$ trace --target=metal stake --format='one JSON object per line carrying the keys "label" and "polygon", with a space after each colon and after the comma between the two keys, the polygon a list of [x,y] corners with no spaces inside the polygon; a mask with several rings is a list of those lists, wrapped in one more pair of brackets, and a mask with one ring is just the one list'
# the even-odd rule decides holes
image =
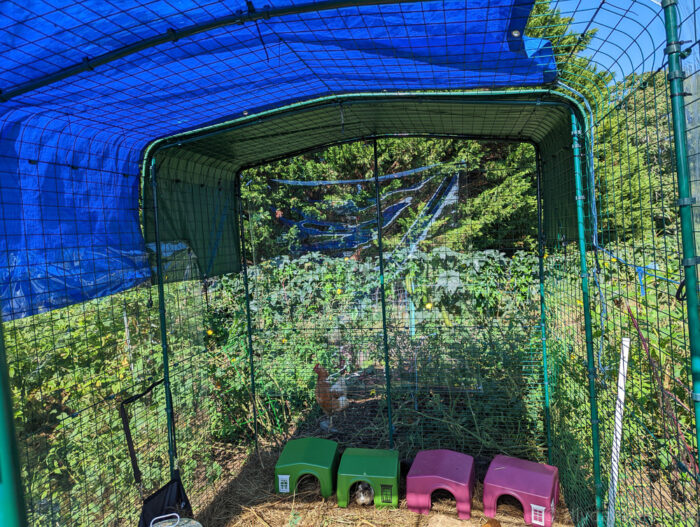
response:
{"label": "metal stake", "polygon": [[600,459],[599,427],[595,378],[596,380],[596,367],[593,346],[592,325],[586,249],[584,196],[582,179],[581,148],[580,140],[584,136],[580,132],[576,115],[572,110],[571,114],[573,147],[573,158],[575,181],[578,236],[580,259],[582,298],[584,312],[585,332],[589,386],[589,399],[591,419],[591,424],[596,511],[597,523],[599,527],[605,527],[605,519],[602,513],[602,489]]}
{"label": "metal stake", "polygon": [[544,403],[545,423],[547,447],[547,455],[548,463],[552,464],[551,453],[552,447],[551,434],[550,397],[548,375],[548,365],[546,331],[545,277],[544,268],[544,247],[545,237],[543,227],[543,209],[541,185],[542,171],[540,152],[537,149],[536,156],[537,182],[537,203],[538,225],[538,245],[539,267],[540,317],[541,340],[544,388]]}
{"label": "metal stake", "polygon": [[667,51],[669,63],[668,81],[669,79],[676,164],[682,240],[684,275],[685,279],[688,325],[688,332],[690,347],[692,391],[695,419],[696,450],[698,454],[697,462],[700,467],[700,449],[696,449],[700,442],[700,320],[698,292],[697,259],[690,182],[686,130],[686,122],[683,81],[684,77],[681,61],[683,54],[678,36],[677,0],[664,0],[662,4],[664,11],[667,40]]}
{"label": "metal stake", "polygon": [[240,172],[238,172],[235,181],[235,189],[237,201],[240,245],[240,255],[244,286],[246,313],[246,324],[248,347],[251,389],[251,398],[254,421],[254,437],[256,451],[259,457],[257,406],[256,401],[256,388],[254,362],[254,352],[252,334],[252,320],[250,302],[249,285],[245,252],[245,232],[243,218],[240,177]]}
{"label": "metal stake", "polygon": [[7,359],[4,346],[4,340],[2,330],[2,321],[0,317],[0,511],[2,511],[3,525],[9,527],[24,527],[28,525],[26,517],[23,487],[21,480],[19,458],[14,422],[14,416]]}
{"label": "metal stake", "polygon": [[375,138],[373,143],[375,192],[376,200],[377,228],[377,234],[379,254],[380,276],[380,293],[382,318],[383,340],[385,369],[386,389],[389,429],[389,447],[394,448],[391,394],[391,376],[389,359],[388,336],[386,317],[386,305],[384,283],[384,267],[382,237],[383,220],[382,216],[378,170],[377,142]]}
{"label": "metal stake", "polygon": [[151,168],[150,173],[154,214],[154,230],[156,250],[156,267],[160,326],[164,384],[166,403],[166,411],[168,442],[168,449],[171,479],[175,477],[177,466],[177,455],[175,437],[174,415],[169,373],[169,358],[165,300],[164,291],[161,244],[159,224],[157,190],[156,159],[154,155],[151,161]]}

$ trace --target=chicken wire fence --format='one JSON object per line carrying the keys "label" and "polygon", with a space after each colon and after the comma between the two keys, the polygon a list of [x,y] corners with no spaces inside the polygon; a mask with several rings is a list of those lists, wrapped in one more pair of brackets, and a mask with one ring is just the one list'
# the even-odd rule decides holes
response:
{"label": "chicken wire fence", "polygon": [[[475,455],[480,469],[498,452],[551,463],[559,467],[564,501],[576,525],[696,525],[698,515],[697,366],[700,342],[695,271],[698,165],[698,3],[589,1],[518,2],[530,11],[524,32],[535,50],[533,63],[510,63],[494,77],[477,71],[478,83],[443,74],[436,42],[425,70],[397,65],[393,73],[445,78],[447,85],[407,78],[406,85],[367,81],[378,72],[391,78],[390,52],[359,74],[355,66],[345,88],[293,85],[273,106],[261,98],[271,87],[261,82],[240,96],[241,107],[220,109],[234,95],[210,91],[220,73],[234,70],[224,59],[208,64],[196,51],[234,39],[255,58],[248,66],[270,72],[273,85],[280,81],[286,53],[302,61],[295,33],[325,50],[328,23],[337,18],[369,34],[342,40],[347,49],[370,54],[384,49],[374,30],[415,26],[435,33],[461,12],[487,25],[500,18],[481,6],[405,2],[394,10],[371,12],[372,6],[329,6],[325,16],[306,21],[300,12],[272,13],[285,27],[257,21],[261,13],[235,14],[238,26],[216,26],[162,41],[168,77],[175,84],[185,58],[191,71],[207,67],[202,99],[159,105],[137,120],[119,97],[148,101],[163,84],[142,79],[138,95],[108,78],[122,66],[146,76],[142,56],[123,54],[87,89],[85,77],[57,81],[58,92],[29,84],[43,67],[37,49],[28,64],[0,95],[12,119],[20,119],[23,150],[14,148],[12,127],[2,140],[0,194],[3,343],[18,449],[18,467],[31,526],[132,525],[142,499],[179,470],[198,516],[205,518],[235,474],[236,461],[252,443],[263,449],[295,435],[332,436],[346,446],[394,447],[406,461],[422,448],[452,448]],[[489,154],[397,159],[399,135],[439,137],[450,145],[487,144]],[[119,414],[120,401],[163,379],[151,394],[130,405],[129,413],[144,486],[135,485]],[[323,148],[333,144],[357,145],[350,153],[367,161],[360,171],[329,174]],[[623,419],[615,425],[621,338],[631,339]],[[284,180],[280,164],[260,165],[307,151],[303,169]],[[22,113],[51,99],[51,125]],[[113,42],[125,46],[149,34],[129,31]],[[206,14],[193,4],[184,22],[201,23]],[[317,390],[320,367],[330,374],[327,393]],[[61,128],[70,157],[50,137]],[[105,139],[100,124],[119,129],[118,139]],[[34,235],[41,241],[18,250],[15,244]],[[422,55],[420,42],[411,41],[407,56]],[[107,63],[81,64],[83,75]],[[613,461],[616,431],[620,442],[619,461]],[[338,69],[350,53],[330,58]],[[33,261],[40,250],[59,255]],[[155,147],[143,150],[154,137],[166,137]],[[293,103],[329,93],[305,106]],[[173,134],[211,124],[195,134]],[[116,202],[126,215],[112,217]],[[212,3],[210,16],[223,16]]]}
{"label": "chicken wire fence", "polygon": [[[486,226],[470,208],[469,192],[476,186],[489,187],[489,180],[504,179],[504,168],[479,169],[462,163],[420,168],[380,177],[377,190],[372,178],[326,182],[271,181],[274,195],[286,195],[290,204],[266,211],[243,199],[247,220],[242,225],[250,240],[247,252],[253,335],[258,413],[285,434],[334,435],[343,445],[396,447],[406,461],[422,448],[441,447],[469,451],[485,459],[499,451],[535,457],[543,448],[541,353],[539,349],[539,302],[534,285],[537,274],[536,259],[524,249],[534,243],[533,224],[513,226],[494,247],[469,231]],[[265,247],[255,241],[268,216],[273,216],[274,242]],[[317,391],[316,363],[330,373],[331,396]],[[290,417],[311,408],[299,430],[290,429]],[[248,341],[241,335],[237,360],[244,361]],[[380,158],[389,160],[392,153],[379,142]],[[382,225],[382,251],[376,233],[378,220]],[[379,219],[375,191],[379,190]]]}

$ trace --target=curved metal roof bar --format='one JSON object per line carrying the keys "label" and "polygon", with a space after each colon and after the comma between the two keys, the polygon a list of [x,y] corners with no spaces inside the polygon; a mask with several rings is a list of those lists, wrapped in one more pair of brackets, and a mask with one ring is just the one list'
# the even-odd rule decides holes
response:
{"label": "curved metal roof bar", "polygon": [[282,156],[278,156],[265,159],[253,164],[243,165],[239,170],[241,171],[246,170],[282,160],[312,152],[326,149],[331,147],[363,141],[387,139],[422,138],[429,139],[452,139],[482,141],[489,141],[509,143],[524,143],[532,145],[536,150],[539,146],[534,142],[530,140],[505,139],[493,136],[484,136],[465,134],[425,133],[383,133],[357,136],[339,141],[332,141],[314,146],[291,152]]}
{"label": "curved metal roof bar", "polygon": [[155,46],[219,28],[232,25],[239,25],[250,22],[277,17],[342,8],[419,2],[421,0],[327,0],[307,4],[257,10],[253,9],[230,16],[199,24],[195,24],[178,30],[170,29],[164,33],[98,56],[70,66],[36,80],[21,84],[14,88],[4,91],[0,91],[0,102],[5,102],[24,94],[84,72],[90,71],[97,67],[114,61]]}
{"label": "curved metal roof bar", "polygon": [[[548,14],[535,14],[529,24],[529,29],[537,31],[537,37],[549,40],[553,43],[559,70],[559,79],[573,85],[577,83],[568,76],[577,76],[581,80],[577,86],[580,91],[588,93],[588,99],[596,114],[605,109],[606,103],[612,102],[613,90],[626,92],[632,91],[640,84],[641,80],[628,78],[633,73],[641,73],[640,68],[649,72],[655,72],[664,67],[665,60],[657,64],[659,54],[657,48],[647,48],[639,42],[640,35],[647,35],[649,42],[653,41],[648,25],[644,25],[635,18],[627,18],[628,22],[637,28],[639,32],[636,36],[629,29],[624,30],[619,27],[619,22],[614,23],[604,16],[599,16],[595,21],[595,28],[626,37],[626,43],[613,42],[609,36],[601,37],[594,35],[592,42],[598,42],[597,46],[587,46],[588,54],[581,55],[597,70],[592,71],[585,66],[562,58],[574,58],[572,53],[556,53],[558,46],[554,40],[563,38],[567,35],[549,35],[546,31],[548,25],[539,23],[538,17],[546,17]],[[650,4],[654,0],[636,0],[624,3],[607,0],[603,2],[596,8],[590,8],[596,13],[604,12],[616,19],[619,15],[618,10],[629,10],[632,4],[640,7],[652,16],[653,20],[663,26],[663,13]],[[610,69],[610,65],[617,65],[624,78],[610,82],[605,80],[605,75]],[[629,56],[633,47],[641,58],[642,63],[635,68]],[[551,9],[562,9],[558,1],[551,3]],[[629,67],[623,66],[623,57],[630,62]],[[589,27],[596,17],[594,13],[589,22]],[[571,14],[565,11],[564,16]],[[608,50],[609,45],[613,50]]]}
{"label": "curved metal roof bar", "polygon": [[146,178],[150,165],[150,161],[157,152],[187,143],[218,135],[237,128],[253,125],[267,119],[278,117],[291,112],[300,112],[315,107],[359,99],[372,99],[376,100],[404,98],[423,99],[427,98],[442,99],[465,98],[464,103],[483,104],[539,104],[536,99],[529,101],[508,99],[514,96],[529,95],[535,97],[554,96],[560,98],[562,102],[550,101],[551,104],[567,107],[576,112],[588,132],[591,125],[585,108],[574,96],[554,89],[525,89],[527,90],[469,91],[419,91],[358,93],[331,95],[292,104],[254,114],[248,115],[232,120],[157,139],[145,147],[142,159],[142,178]]}
{"label": "curved metal roof bar", "polygon": [[[358,7],[374,5],[386,5],[417,2],[421,0],[326,0],[301,5],[289,6],[278,8],[265,8],[257,9],[251,8],[246,12],[240,11],[233,15],[202,23],[189,26],[178,30],[170,29],[164,33],[144,39],[138,42],[67,67],[36,80],[30,81],[4,91],[0,90],[0,102],[5,102],[24,94],[76,75],[92,70],[97,67],[153,47],[197,34],[232,25],[240,25],[250,22],[277,17],[351,7]],[[627,35],[630,39],[630,45],[634,45],[635,40],[631,35]],[[600,53],[602,49],[598,48],[595,53]],[[598,9],[605,9],[602,3]],[[608,29],[614,29],[604,23]],[[621,55],[626,55],[625,49]],[[598,62],[591,57],[592,62]],[[645,28],[639,28],[643,32]]]}

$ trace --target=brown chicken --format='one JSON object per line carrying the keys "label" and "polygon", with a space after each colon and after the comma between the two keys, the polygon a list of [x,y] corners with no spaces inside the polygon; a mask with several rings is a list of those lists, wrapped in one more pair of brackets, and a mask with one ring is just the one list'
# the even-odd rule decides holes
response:
{"label": "brown chicken", "polygon": [[330,430],[332,426],[332,420],[333,414],[337,413],[348,407],[349,403],[347,396],[347,390],[345,380],[341,377],[336,383],[331,384],[328,379],[329,375],[327,370],[319,364],[315,364],[314,371],[318,376],[315,392],[317,402],[329,419],[328,429]]}

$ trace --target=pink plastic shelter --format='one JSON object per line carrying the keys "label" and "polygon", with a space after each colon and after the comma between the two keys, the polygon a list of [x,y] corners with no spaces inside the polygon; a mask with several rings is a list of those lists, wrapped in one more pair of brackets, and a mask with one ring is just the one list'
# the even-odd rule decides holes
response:
{"label": "pink plastic shelter", "polygon": [[419,451],[407,476],[407,508],[415,513],[428,514],[431,507],[431,494],[436,490],[441,489],[451,492],[456,499],[459,519],[469,519],[471,515],[471,501],[475,478],[474,473],[473,458],[468,455],[443,449]]}
{"label": "pink plastic shelter", "polygon": [[489,467],[484,482],[483,500],[484,504],[484,514],[488,517],[495,517],[499,497],[503,495],[510,495],[518,499],[523,507],[525,523],[539,526],[550,527],[553,522],[555,507],[559,497],[559,482],[558,471],[556,467],[506,456],[499,455],[494,458]]}

